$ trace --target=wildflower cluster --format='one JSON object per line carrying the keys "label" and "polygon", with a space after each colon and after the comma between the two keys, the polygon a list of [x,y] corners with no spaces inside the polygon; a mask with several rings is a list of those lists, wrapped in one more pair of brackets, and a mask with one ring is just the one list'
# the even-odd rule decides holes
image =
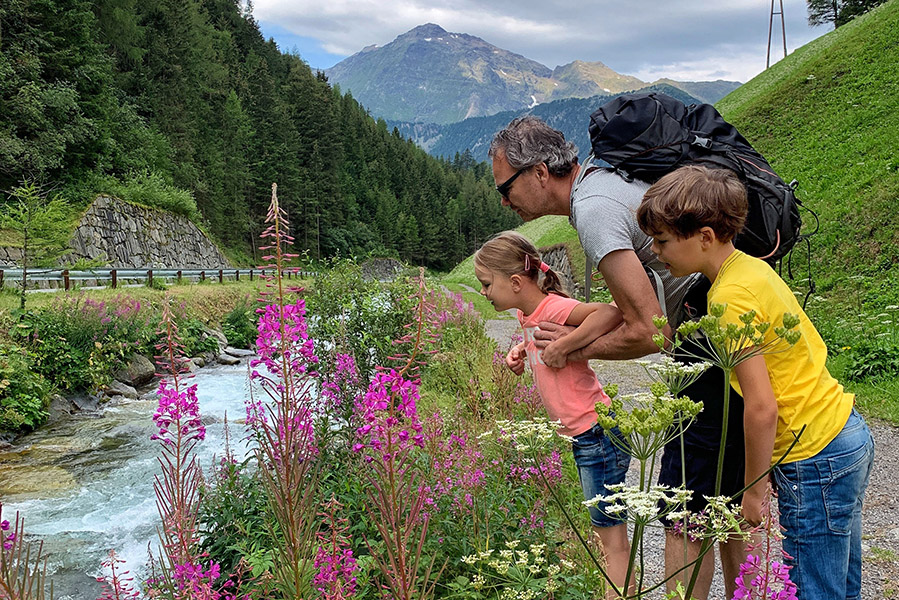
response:
{"label": "wildflower cluster", "polygon": [[424,447],[424,439],[421,424],[418,419],[416,402],[419,398],[418,383],[404,378],[399,372],[392,370],[376,373],[366,393],[357,405],[357,412],[363,425],[356,430],[358,442],[352,447],[355,452],[361,452],[367,448],[378,453],[385,453],[383,457],[385,461],[391,458],[390,454],[407,449],[411,446]]}
{"label": "wildflower cluster", "polygon": [[[723,318],[727,309],[727,304],[711,303],[707,314],[698,321],[687,321],[678,326],[676,340],[668,340],[660,332],[652,337],[660,349],[664,350],[669,341],[677,348],[686,339],[699,332],[703,334],[710,353],[711,362],[726,370],[731,369],[745,360],[761,354],[769,354],[784,349],[783,342],[788,347],[796,344],[802,334],[796,329],[801,319],[797,314],[784,313],[782,317],[782,325],[772,327],[770,322],[760,322],[756,311],[752,310],[738,316],[739,323],[725,322]],[[654,323],[660,331],[668,321],[663,317],[654,317]]]}
{"label": "wildflower cluster", "polygon": [[645,360],[637,360],[636,363],[641,365],[653,380],[664,384],[671,395],[677,396],[711,366],[710,362],[703,361],[689,364],[676,361],[668,355],[662,355],[657,361]]}
{"label": "wildflower cluster", "polygon": [[[0,581],[0,599],[13,598],[25,600],[43,600],[46,580],[47,561],[42,552],[42,542],[33,543],[25,540],[24,531],[24,521],[17,512],[14,524],[6,520],[0,520]],[[0,502],[0,519],[2,519],[2,502]]]}
{"label": "wildflower cluster", "polygon": [[[750,554],[744,563],[740,565],[739,577],[736,579],[737,585],[734,595],[734,600],[796,600],[798,588],[790,579],[789,574],[790,567],[776,560],[767,565],[763,565],[759,556]],[[751,579],[749,585],[744,584],[747,578]]]}
{"label": "wildflower cluster", "polygon": [[692,492],[682,487],[674,488],[663,485],[652,486],[647,489],[621,484],[605,486],[612,493],[607,495],[600,494],[589,500],[583,502],[584,506],[591,507],[596,506],[602,502],[607,505],[601,510],[611,516],[628,515],[636,522],[647,524],[672,512],[676,507],[684,505],[692,496]]}
{"label": "wildflower cluster", "polygon": [[3,550],[7,551],[11,550],[16,540],[17,536],[15,531],[9,534],[5,533],[10,529],[10,524],[8,520],[3,520],[0,524],[0,535],[2,535],[2,542]]}
{"label": "wildflower cluster", "polygon": [[472,577],[469,588],[478,594],[476,598],[496,597],[502,600],[532,600],[549,598],[562,587],[559,576],[563,569],[573,570],[575,565],[563,559],[557,564],[547,559],[545,544],[531,544],[526,548],[519,548],[522,544],[520,540],[506,541],[502,550],[489,549],[465,556],[461,560],[464,564],[477,568],[478,572]]}
{"label": "wildflower cluster", "polygon": [[[313,342],[309,337],[305,317],[306,312],[304,300],[300,299],[291,304],[272,304],[256,309],[260,319],[257,326],[258,334],[256,345],[259,358],[251,359],[250,366],[254,368],[262,363],[271,375],[277,377],[283,376],[283,365],[287,365],[295,375],[303,374],[312,366],[318,363],[318,358],[314,353]],[[261,376],[258,371],[253,371],[253,377],[257,378]]]}
{"label": "wildflower cluster", "polygon": [[669,520],[675,523],[674,531],[686,533],[691,540],[711,540],[719,542],[725,542],[735,539],[749,539],[749,535],[743,526],[745,522],[741,515],[741,507],[731,502],[731,498],[724,496],[704,497],[708,504],[704,510],[698,513],[693,513],[685,510],[672,512],[668,515]]}
{"label": "wildflower cluster", "polygon": [[[617,427],[621,435],[608,434],[611,441],[642,462],[650,459],[678,434],[678,428],[688,426],[703,408],[702,402],[694,402],[685,396],[677,397],[672,396],[664,383],[657,382],[652,384],[650,393],[641,393],[620,397],[615,394],[609,407],[601,403],[596,405],[599,423],[608,433]],[[615,386],[608,386],[607,391],[616,392]]]}
{"label": "wildflower cluster", "polygon": [[163,379],[159,385],[157,392],[158,400],[158,407],[152,418],[158,429],[158,433],[152,435],[151,439],[158,440],[169,446],[173,446],[179,442],[186,443],[201,441],[205,438],[205,427],[202,423],[199,408],[199,402],[196,395],[197,385],[192,385],[179,392],[178,387],[169,387],[170,383]]}
{"label": "wildflower cluster", "polygon": [[321,397],[322,403],[322,410],[328,412],[338,411],[355,399],[346,397],[347,391],[355,390],[359,384],[359,375],[354,357],[348,354],[336,353],[333,358],[333,370],[329,377],[322,383]]}
{"label": "wildflower cluster", "polygon": [[347,539],[348,519],[338,516],[344,508],[333,496],[319,513],[324,525],[316,535],[319,545],[312,565],[317,571],[313,578],[313,585],[322,595],[325,600],[343,600],[354,595],[356,591],[356,573],[358,569],[356,561]]}
{"label": "wildflower cluster", "polygon": [[[513,421],[507,420],[496,420],[497,435],[498,440],[511,442],[514,449],[520,452],[527,452],[533,450],[542,450],[550,440],[557,438],[556,430],[560,427],[559,421],[550,421],[543,417],[535,417],[534,419]],[[482,437],[493,435],[492,430],[480,435]]]}
{"label": "wildflower cluster", "polygon": [[758,543],[747,543],[747,560],[740,566],[740,572],[735,582],[737,586],[733,600],[795,600],[797,596],[797,586],[790,580],[789,573],[790,567],[774,556],[782,558],[787,556],[784,551],[774,549],[774,543],[784,538],[777,520],[777,511],[772,505],[773,492],[769,483],[762,505],[762,522],[750,533],[763,533]]}
{"label": "wildflower cluster", "polygon": [[472,510],[475,496],[485,483],[486,474],[483,469],[484,457],[479,448],[477,440],[470,440],[467,433],[463,432],[459,434],[450,434],[446,439],[439,442],[432,463],[433,492],[441,498],[452,498],[451,503],[452,511],[457,514],[468,513]]}

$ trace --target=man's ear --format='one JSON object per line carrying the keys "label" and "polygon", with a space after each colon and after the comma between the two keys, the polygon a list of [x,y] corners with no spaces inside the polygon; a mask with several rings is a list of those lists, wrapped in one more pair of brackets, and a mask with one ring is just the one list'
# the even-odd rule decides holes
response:
{"label": "man's ear", "polygon": [[541,162],[533,167],[535,171],[537,178],[541,185],[545,185],[549,181],[550,177],[547,166],[545,162]]}

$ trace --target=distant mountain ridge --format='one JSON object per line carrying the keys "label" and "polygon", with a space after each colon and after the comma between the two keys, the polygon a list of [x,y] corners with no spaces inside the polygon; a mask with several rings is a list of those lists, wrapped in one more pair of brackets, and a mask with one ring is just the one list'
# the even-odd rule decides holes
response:
{"label": "distant mountain ridge", "polygon": [[[600,62],[577,61],[551,69],[531,59],[497,47],[477,37],[462,33],[451,33],[430,22],[410,30],[383,47],[369,46],[324,71],[330,81],[349,92],[375,116],[394,121],[444,124],[458,122],[471,117],[489,116],[504,111],[518,111],[556,100],[614,94],[651,86],[635,77],[620,74]],[[683,90],[700,101],[713,103],[740,85],[739,82],[680,82],[658,81]]]}
{"label": "distant mountain ridge", "polygon": [[[583,98],[568,98],[547,103],[519,111],[506,111],[488,116],[469,118],[456,123],[446,124],[387,121],[388,126],[397,129],[400,134],[411,139],[433,156],[450,158],[468,151],[475,161],[487,161],[487,152],[493,136],[513,119],[524,114],[532,114],[541,118],[554,128],[560,130],[566,138],[577,145],[581,159],[586,158],[590,151],[588,128],[590,114],[600,105],[621,94],[606,94]],[[688,105],[702,101],[680,89],[668,84],[657,84],[636,90],[643,92],[662,92],[678,99]]]}

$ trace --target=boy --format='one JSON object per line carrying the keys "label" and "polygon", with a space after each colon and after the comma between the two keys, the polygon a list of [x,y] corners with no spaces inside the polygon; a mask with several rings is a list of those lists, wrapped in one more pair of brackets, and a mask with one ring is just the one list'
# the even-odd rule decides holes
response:
{"label": "boy", "polygon": [[[800,600],[855,600],[861,596],[861,508],[873,461],[873,440],[867,425],[854,408],[854,398],[826,371],[826,346],[789,288],[766,263],[734,249],[733,240],[745,223],[748,207],[745,188],[732,171],[691,165],[665,175],[647,191],[637,213],[638,225],[654,239],[652,249],[675,277],[700,271],[712,282],[707,301],[727,305],[723,321],[739,323],[738,316],[751,310],[757,311],[756,321],[780,325],[784,313],[798,314],[801,337],[797,344],[779,352],[756,356],[736,366],[733,387],[744,397],[745,479],[747,485],[760,476],[785,452],[803,426],[807,427],[796,444],[774,471],[779,494],[780,523],[785,529],[784,547]],[[743,494],[742,513],[749,525],[759,524],[766,483],[763,479]]]}

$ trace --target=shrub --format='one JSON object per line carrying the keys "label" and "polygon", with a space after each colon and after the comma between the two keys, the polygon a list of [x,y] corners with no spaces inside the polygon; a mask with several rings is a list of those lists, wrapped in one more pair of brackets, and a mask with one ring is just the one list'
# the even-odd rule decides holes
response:
{"label": "shrub", "polygon": [[257,319],[255,311],[256,304],[250,298],[246,298],[225,315],[222,322],[222,330],[231,346],[238,348],[252,348],[256,342],[257,332]]}
{"label": "shrub", "polygon": [[156,172],[143,170],[129,173],[123,182],[111,176],[99,178],[92,182],[93,192],[109,194],[125,201],[182,215],[198,222],[200,214],[194,198],[190,191],[176,187],[166,177]]}
{"label": "shrub", "polygon": [[0,429],[13,430],[32,430],[46,420],[49,401],[50,385],[42,376],[32,371],[29,358],[23,349],[15,346],[0,346]]}

